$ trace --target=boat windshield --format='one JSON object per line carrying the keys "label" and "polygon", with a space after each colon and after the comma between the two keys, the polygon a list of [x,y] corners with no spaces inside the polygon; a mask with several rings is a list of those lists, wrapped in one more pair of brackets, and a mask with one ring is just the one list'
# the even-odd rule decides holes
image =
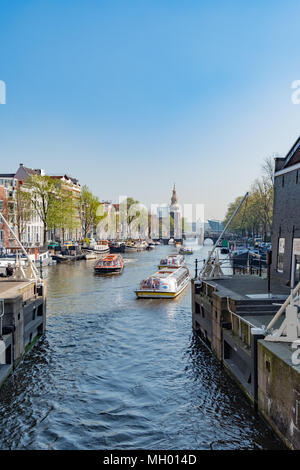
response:
{"label": "boat windshield", "polygon": [[120,265],[120,259],[113,259],[111,260],[100,260],[97,262],[97,266],[105,266],[109,267],[111,266]]}
{"label": "boat windshield", "polygon": [[149,290],[162,289],[170,290],[174,285],[174,280],[176,285],[178,285],[188,278],[188,270],[185,268],[180,268],[176,270],[170,270],[164,269],[153,275],[141,281],[140,285],[140,289],[145,289]]}
{"label": "boat windshield", "polygon": [[168,257],[161,259],[160,264],[162,266],[181,266],[179,265],[183,263],[183,258],[180,256],[168,256]]}

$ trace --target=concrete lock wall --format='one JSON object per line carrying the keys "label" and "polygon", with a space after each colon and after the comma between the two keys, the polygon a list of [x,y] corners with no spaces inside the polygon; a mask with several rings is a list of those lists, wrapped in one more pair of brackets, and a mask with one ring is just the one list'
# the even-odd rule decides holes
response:
{"label": "concrete lock wall", "polygon": [[300,449],[300,375],[299,370],[290,365],[272,352],[265,341],[260,340],[258,343],[258,406],[259,410],[288,447],[295,449]]}

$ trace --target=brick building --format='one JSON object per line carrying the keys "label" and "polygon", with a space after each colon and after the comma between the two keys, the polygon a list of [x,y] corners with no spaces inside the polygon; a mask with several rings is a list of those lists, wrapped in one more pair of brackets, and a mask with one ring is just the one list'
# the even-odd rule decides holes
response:
{"label": "brick building", "polygon": [[300,280],[300,180],[300,136],[288,153],[285,158],[275,158],[274,191],[273,223],[272,234],[272,277],[277,279],[288,286],[291,278],[293,254],[295,257],[295,284]]}

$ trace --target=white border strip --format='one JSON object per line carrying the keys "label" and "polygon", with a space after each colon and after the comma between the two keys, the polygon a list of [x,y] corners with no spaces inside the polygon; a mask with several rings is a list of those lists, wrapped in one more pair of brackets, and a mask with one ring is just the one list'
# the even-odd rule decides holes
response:
{"label": "white border strip", "polygon": [[274,173],[274,177],[275,177],[288,173],[297,169],[300,169],[300,163],[298,163],[282,170],[280,170]]}

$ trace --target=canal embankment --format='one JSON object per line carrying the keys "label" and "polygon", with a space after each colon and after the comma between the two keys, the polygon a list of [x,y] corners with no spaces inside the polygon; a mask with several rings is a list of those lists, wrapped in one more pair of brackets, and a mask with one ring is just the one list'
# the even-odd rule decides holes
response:
{"label": "canal embankment", "polygon": [[[265,330],[267,326],[289,295],[291,289],[272,279],[271,292],[268,292],[268,279],[253,275],[236,275],[214,279],[192,280],[192,318],[193,328],[209,346],[215,355],[229,373],[236,381],[245,394],[264,417],[288,447],[295,449],[300,449],[300,424],[299,420],[300,402],[300,367],[292,364],[292,355],[293,351],[290,344],[276,343],[265,340]],[[278,328],[282,322],[282,318],[275,323],[273,328]]]}
{"label": "canal embankment", "polygon": [[38,283],[34,280],[25,280],[21,281],[12,279],[0,280],[0,387],[9,375],[16,367],[24,356],[39,337],[43,335],[46,325],[46,282]]}
{"label": "canal embankment", "polygon": [[[187,288],[182,295],[174,300],[152,299],[137,300],[133,291],[141,280],[155,271],[160,259],[174,252],[173,246],[157,246],[154,250],[124,254],[125,266],[122,275],[101,277],[93,273],[94,260],[48,266],[42,271],[47,281],[47,329],[43,338],[24,358],[0,390],[0,444],[2,449],[180,449],[275,449],[284,447],[269,425],[257,414],[236,384],[191,328],[191,290]],[[185,257],[191,272],[195,257],[203,258],[207,257],[207,248],[194,246],[194,255]]]}

